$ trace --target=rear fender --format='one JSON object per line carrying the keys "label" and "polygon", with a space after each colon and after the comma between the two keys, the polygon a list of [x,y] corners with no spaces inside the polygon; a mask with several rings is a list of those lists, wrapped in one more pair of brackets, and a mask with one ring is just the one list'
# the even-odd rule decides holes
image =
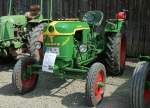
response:
{"label": "rear fender", "polygon": [[121,32],[122,28],[123,29],[125,22],[124,20],[112,19],[107,21],[105,22],[107,22],[105,28],[105,32],[115,32],[113,33]]}

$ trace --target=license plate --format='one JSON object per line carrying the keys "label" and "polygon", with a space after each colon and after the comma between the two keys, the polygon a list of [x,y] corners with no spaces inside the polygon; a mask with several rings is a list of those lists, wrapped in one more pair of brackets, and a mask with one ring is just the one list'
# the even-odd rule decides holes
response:
{"label": "license plate", "polygon": [[47,72],[53,73],[53,69],[55,64],[57,54],[55,53],[53,53],[48,50],[46,50],[44,57],[42,68],[42,71]]}

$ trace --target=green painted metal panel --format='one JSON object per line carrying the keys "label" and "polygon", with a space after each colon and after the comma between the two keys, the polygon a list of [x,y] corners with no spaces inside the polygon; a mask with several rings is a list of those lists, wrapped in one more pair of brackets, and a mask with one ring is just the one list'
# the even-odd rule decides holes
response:
{"label": "green painted metal panel", "polygon": [[69,21],[67,22],[63,21],[65,22],[61,21],[57,23],[56,22],[55,28],[58,32],[63,33],[71,33],[75,31],[73,30],[77,30],[81,28],[82,30],[82,28],[85,29],[89,29],[89,25],[87,23],[78,21]]}
{"label": "green painted metal panel", "polygon": [[86,22],[76,21],[54,21],[50,23],[47,27],[47,29],[44,29],[44,34],[47,35],[71,35],[75,34],[76,31],[83,30],[89,30],[90,29],[88,24]]}
{"label": "green painted metal panel", "polygon": [[[65,61],[72,59],[73,55],[74,42],[73,41],[73,36],[60,36],[48,37],[47,35],[45,42],[45,46],[48,48],[59,48],[59,57],[57,58],[64,58],[64,60],[67,60]],[[60,46],[51,46],[54,44],[60,44]]]}
{"label": "green painted metal panel", "polygon": [[141,56],[138,58],[142,61],[146,61],[150,62],[150,56]]}
{"label": "green painted metal panel", "polygon": [[25,16],[23,15],[15,15],[11,16],[6,16],[0,17],[0,22],[9,22],[13,24],[19,25],[23,25],[27,24],[27,20]]}
{"label": "green painted metal panel", "polygon": [[14,38],[14,27],[12,23],[5,21],[7,22],[1,22],[0,25],[0,32],[1,30],[0,35],[0,41],[10,40]]}
{"label": "green painted metal panel", "polygon": [[15,28],[15,26],[25,26],[27,24],[27,20],[25,16],[21,15],[17,15],[15,16],[4,16],[0,18],[0,41],[2,41],[11,40],[15,38],[14,34]]}
{"label": "green painted metal panel", "polygon": [[106,25],[105,28],[105,32],[120,32],[123,26],[124,22],[125,21],[116,20],[114,21],[109,23],[109,21]]}

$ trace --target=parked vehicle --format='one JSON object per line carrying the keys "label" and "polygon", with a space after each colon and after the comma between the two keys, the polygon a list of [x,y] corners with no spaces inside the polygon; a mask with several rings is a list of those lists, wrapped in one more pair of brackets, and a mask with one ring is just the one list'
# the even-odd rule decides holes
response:
{"label": "parked vehicle", "polygon": [[[49,23],[45,24],[43,31],[43,41],[36,41],[35,46],[35,51],[31,56],[21,58],[16,64],[14,68],[14,71],[12,76],[12,80],[14,87],[18,93],[22,93],[23,94],[30,91],[34,89],[37,83],[39,75],[38,73],[41,68],[43,72],[48,72],[56,75],[62,78],[73,78],[75,79],[88,77],[86,79],[86,97],[87,101],[86,101],[89,106],[95,106],[102,101],[105,89],[106,75],[107,69],[111,74],[116,75],[121,74],[123,70],[125,64],[126,46],[126,41],[124,33],[124,25],[126,17],[125,12],[118,12],[116,19],[109,19],[103,27],[104,20],[103,22],[104,17],[103,12],[99,11],[88,11],[84,16],[82,20],[74,19],[63,19],[55,20]],[[106,64],[102,63],[106,61]]]}
{"label": "parked vehicle", "polygon": [[150,106],[150,56],[142,56],[140,57],[140,61],[137,65],[134,71],[130,84],[130,104],[131,108],[149,108]]}
{"label": "parked vehicle", "polygon": [[[29,10],[24,11],[22,8],[25,6],[23,5],[15,3],[17,4],[14,3],[17,1],[9,0],[9,11],[7,16],[4,16],[0,17],[0,55],[1,59],[4,58],[9,58],[10,56],[14,58],[18,58],[21,55],[26,53],[30,53],[30,47],[32,47],[31,42],[31,37],[34,38],[41,34],[41,30],[43,29],[43,24],[40,23],[43,23],[45,21],[48,21],[45,19],[44,21],[43,16],[43,13],[41,8],[43,8],[43,0],[34,1],[34,3],[29,6]],[[38,4],[39,3],[41,4]],[[15,7],[14,5],[15,4]]]}

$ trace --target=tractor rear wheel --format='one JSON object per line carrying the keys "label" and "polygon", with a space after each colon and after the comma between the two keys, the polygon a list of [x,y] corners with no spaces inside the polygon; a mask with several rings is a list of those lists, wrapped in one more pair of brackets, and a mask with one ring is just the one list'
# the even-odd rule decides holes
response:
{"label": "tractor rear wheel", "polygon": [[106,42],[107,40],[106,49],[106,59],[105,59],[108,72],[111,75],[119,75],[123,74],[124,66],[125,68],[126,52],[126,37],[121,33],[111,33],[109,34],[108,34],[107,38]]}
{"label": "tractor rear wheel", "polygon": [[16,64],[14,68],[14,70],[12,76],[12,83],[15,89],[18,93],[23,94],[30,91],[34,89],[37,83],[38,79],[38,74],[36,74],[36,73],[32,71],[33,72],[27,72],[31,69],[28,69],[28,68],[30,65],[35,63],[35,60],[33,58],[29,57],[23,57],[25,58],[21,58]]}
{"label": "tractor rear wheel", "polygon": [[134,71],[130,84],[130,102],[131,108],[150,108],[150,63],[148,62],[139,62],[137,66]]}
{"label": "tractor rear wheel", "polygon": [[106,70],[104,65],[100,63],[94,63],[91,67],[89,71],[87,76],[86,87],[86,102],[88,105],[89,106],[95,106],[101,102],[102,101],[105,89],[106,75]]}
{"label": "tractor rear wheel", "polygon": [[36,42],[42,43],[40,44],[42,45],[43,38],[42,33],[41,33],[44,27],[44,24],[41,24],[33,28],[31,32],[30,33],[30,37],[28,38],[29,44],[30,53],[33,58],[35,58],[36,61],[39,62],[41,58],[42,54],[42,48],[38,49],[36,47]]}

